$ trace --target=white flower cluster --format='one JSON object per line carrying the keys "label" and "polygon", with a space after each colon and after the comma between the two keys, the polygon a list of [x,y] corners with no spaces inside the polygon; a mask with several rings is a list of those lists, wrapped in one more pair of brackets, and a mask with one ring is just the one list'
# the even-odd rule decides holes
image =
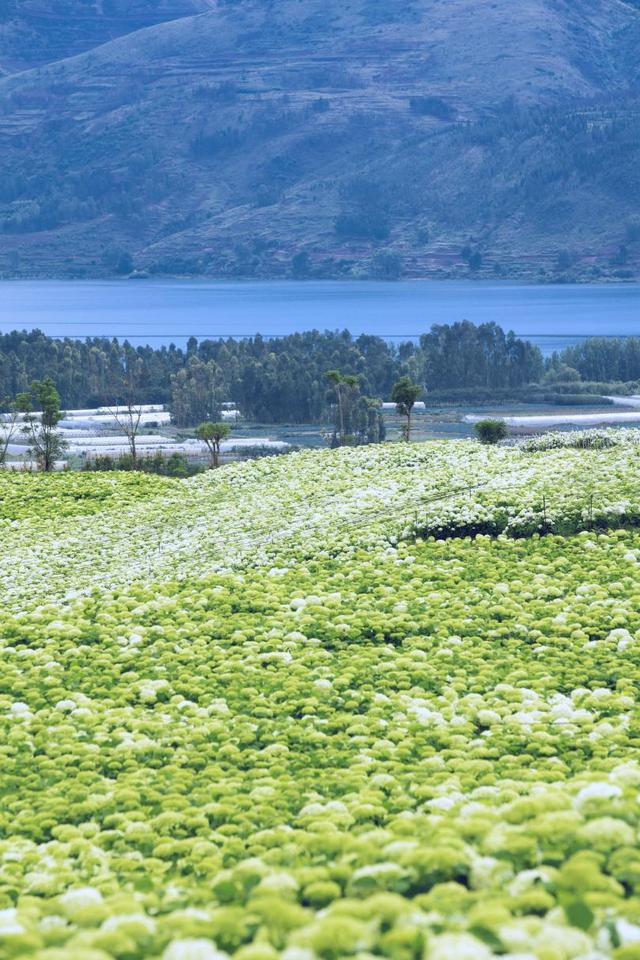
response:
{"label": "white flower cluster", "polygon": [[[20,519],[6,519],[0,560],[0,587],[4,600],[24,604],[73,596],[79,592],[151,579],[183,579],[209,572],[265,566],[275,570],[331,556],[350,556],[359,549],[393,548],[400,540],[428,536],[443,537],[482,533],[521,536],[552,530],[560,532],[640,522],[640,456],[630,444],[604,450],[553,450],[533,459],[512,448],[486,448],[474,442],[439,442],[418,445],[390,444],[369,448],[303,452],[286,457],[235,465],[187,481],[141,478],[133,491],[124,482],[122,503],[117,494],[118,478],[111,477],[99,510],[86,495],[87,475],[78,490],[77,474],[55,478],[56,498],[51,502],[50,478],[29,477],[28,498],[24,510],[11,509]],[[72,524],[68,520],[69,506],[58,516],[57,502],[70,503],[74,500],[89,503],[84,516],[76,505]],[[32,481],[44,480],[40,496]]]}
{"label": "white flower cluster", "polygon": [[640,444],[640,430],[635,429],[595,428],[594,429],[548,432],[541,435],[528,438],[518,443],[518,449],[529,453],[546,451],[556,449],[604,449],[615,446],[630,446]]}

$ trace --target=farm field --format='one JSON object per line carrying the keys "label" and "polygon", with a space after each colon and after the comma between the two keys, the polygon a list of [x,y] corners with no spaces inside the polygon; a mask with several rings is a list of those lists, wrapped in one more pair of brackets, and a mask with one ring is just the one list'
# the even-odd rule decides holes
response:
{"label": "farm field", "polygon": [[409,960],[638,960],[640,956],[640,706],[640,446],[633,430],[608,433],[608,446],[576,450],[555,437],[523,448],[488,448],[466,441],[307,452],[231,466],[185,481],[119,474],[0,475],[0,728],[0,956],[60,960],[276,960],[374,959]]}

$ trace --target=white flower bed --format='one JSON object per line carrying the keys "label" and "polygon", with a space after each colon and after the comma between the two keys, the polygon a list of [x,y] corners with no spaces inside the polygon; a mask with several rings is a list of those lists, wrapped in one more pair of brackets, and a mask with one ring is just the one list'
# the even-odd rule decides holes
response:
{"label": "white flower bed", "polygon": [[27,519],[2,531],[4,548],[0,557],[0,585],[8,596],[37,597],[41,591],[48,595],[148,577],[187,577],[204,571],[229,570],[241,565],[276,566],[339,554],[348,554],[362,547],[388,547],[403,539],[484,532],[523,535],[551,528],[562,530],[609,523],[635,523],[640,513],[640,457],[635,447],[626,445],[607,450],[557,450],[532,457],[512,448],[486,448],[473,441],[454,443],[442,441],[418,445],[389,444],[372,448],[303,452],[249,464],[235,464],[176,485],[172,495],[131,505],[110,518],[106,528],[96,517],[78,518],[71,527],[54,516],[46,523]]}

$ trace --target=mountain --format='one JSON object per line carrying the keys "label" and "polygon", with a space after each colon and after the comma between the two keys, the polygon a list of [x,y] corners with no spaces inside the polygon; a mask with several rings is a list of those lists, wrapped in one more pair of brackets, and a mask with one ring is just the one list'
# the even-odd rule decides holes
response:
{"label": "mountain", "polygon": [[80,53],[120,36],[151,25],[201,12],[211,8],[214,0],[0,0],[0,74],[5,75]]}
{"label": "mountain", "polygon": [[[0,82],[0,267],[6,275],[108,275],[130,271],[225,276],[497,276],[540,278],[630,277],[640,273],[640,9],[621,0],[287,0],[219,0],[210,10],[137,30],[76,56],[8,76]],[[139,0],[140,16],[152,6]]]}

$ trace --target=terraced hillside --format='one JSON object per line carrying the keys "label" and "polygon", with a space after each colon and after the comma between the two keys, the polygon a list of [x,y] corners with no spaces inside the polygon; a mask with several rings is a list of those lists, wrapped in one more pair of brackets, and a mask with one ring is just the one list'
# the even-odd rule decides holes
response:
{"label": "terraced hillside", "polygon": [[283,0],[279,3],[240,0],[122,37],[78,57],[4,79],[0,86],[0,269],[9,274],[111,275],[132,270],[230,276],[487,275],[633,275],[640,263],[638,156],[640,11],[622,0],[526,0],[447,0],[328,0]]}
{"label": "terraced hillside", "polygon": [[[67,475],[5,477],[0,486],[2,522],[0,709],[4,758],[0,772],[0,941],[7,956],[48,960],[227,960],[326,959],[379,956],[399,960],[579,960],[634,960],[640,940],[638,845],[640,627],[637,438],[629,433],[604,450],[486,450],[469,441],[307,453],[231,467],[188,481]],[[501,529],[517,536],[464,535],[466,531]],[[67,518],[46,510],[55,501]]]}
{"label": "terraced hillside", "polygon": [[170,20],[202,12],[211,8],[212,4],[209,0],[112,0],[54,0],[4,0],[0,5],[0,74],[8,74],[79,54],[127,33]]}

